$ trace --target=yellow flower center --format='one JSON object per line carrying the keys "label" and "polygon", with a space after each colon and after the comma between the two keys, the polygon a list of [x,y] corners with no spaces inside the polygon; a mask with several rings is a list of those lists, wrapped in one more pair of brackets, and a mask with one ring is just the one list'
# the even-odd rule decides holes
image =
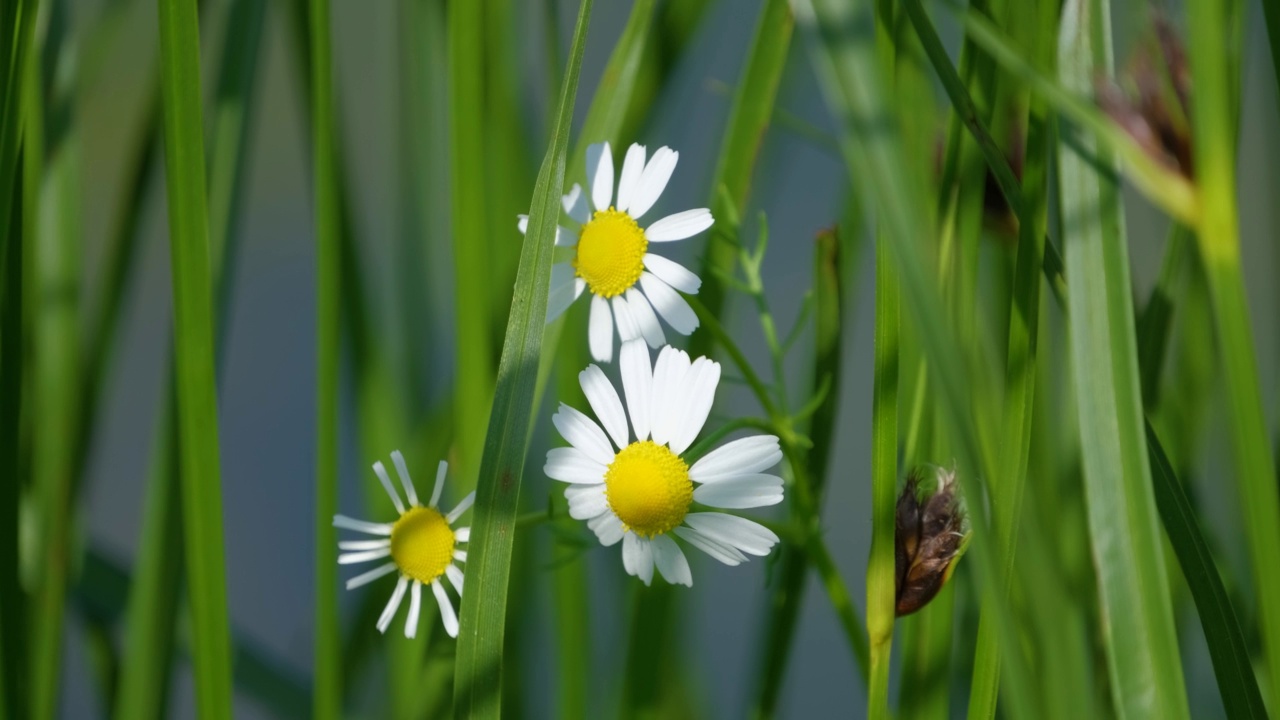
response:
{"label": "yellow flower center", "polygon": [[597,212],[583,228],[573,263],[577,276],[585,280],[593,294],[608,298],[622,294],[639,280],[643,269],[643,259],[648,243],[643,231],[629,214],[611,208]]}
{"label": "yellow flower center", "polygon": [[455,547],[455,535],[442,514],[433,508],[419,506],[410,508],[393,524],[391,539],[391,555],[402,574],[424,583],[429,583],[441,576],[452,560],[452,553]]}
{"label": "yellow flower center", "polygon": [[691,503],[693,489],[686,463],[666,446],[647,441],[633,443],[618,453],[605,474],[606,496],[611,509],[627,528],[642,536],[651,537],[665,533],[676,527],[683,521]]}

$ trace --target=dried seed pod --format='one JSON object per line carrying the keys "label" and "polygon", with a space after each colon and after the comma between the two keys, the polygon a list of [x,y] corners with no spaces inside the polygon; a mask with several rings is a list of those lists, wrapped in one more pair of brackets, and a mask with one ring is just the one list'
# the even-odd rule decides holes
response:
{"label": "dried seed pod", "polygon": [[938,469],[936,487],[931,490],[921,487],[924,471],[916,469],[909,473],[896,507],[895,561],[896,581],[896,616],[904,616],[917,611],[933,599],[951,576],[956,561],[967,545],[968,529],[962,499],[958,496],[955,472]]}

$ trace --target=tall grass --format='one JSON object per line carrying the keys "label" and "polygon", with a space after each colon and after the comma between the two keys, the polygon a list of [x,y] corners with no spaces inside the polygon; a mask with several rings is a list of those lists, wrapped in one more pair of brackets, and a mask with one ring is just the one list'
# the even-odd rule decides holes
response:
{"label": "tall grass", "polygon": [[[1265,371],[1275,360],[1265,314],[1242,227],[1260,211],[1239,188],[1242,110],[1251,61],[1274,69],[1279,52],[1249,47],[1245,3],[1189,0],[1179,16],[1096,0],[795,0],[580,3],[575,21],[560,2],[406,0],[368,9],[324,0],[154,0],[144,8],[159,23],[121,31],[127,0],[99,10],[66,0],[14,0],[0,8],[0,578],[0,718],[58,718],[94,702],[109,717],[230,716],[245,703],[283,717],[777,717],[803,713],[864,717],[1267,717],[1280,686],[1280,496]],[[706,202],[717,221],[685,247],[702,287],[688,299],[700,327],[668,341],[722,362],[721,398],[690,458],[745,430],[778,436],[786,500],[777,512],[748,513],[782,539],[768,559],[724,570],[692,555],[693,589],[629,578],[538,470],[548,438],[544,400],[583,401],[577,374],[587,362],[584,302],[545,324],[550,266],[575,252],[554,245],[564,189],[585,181],[586,147],[606,140],[619,160],[631,142],[681,151],[676,210]],[[241,503],[287,491],[312,531],[290,538],[275,528],[231,528],[310,568],[314,603],[267,640],[261,633],[275,598],[229,606],[227,591],[250,575],[224,560],[222,434],[253,418],[219,416],[223,362],[238,347],[241,381],[275,359],[237,342],[238,303],[266,272],[311,262],[261,244],[250,273],[236,273],[242,208],[265,176],[277,180],[278,147],[252,147],[256,129],[278,123],[272,45],[288,33],[298,112],[287,130],[302,149],[315,263],[314,346],[314,447],[283,476],[227,484]],[[415,470],[448,459],[453,499],[477,489],[457,641],[449,639],[429,602],[414,640],[373,630],[387,597],[380,584],[340,597],[333,519],[345,481],[375,510],[386,502],[361,467],[399,447]],[[174,320],[163,382],[131,559],[103,540],[105,493],[117,504],[111,407],[137,394],[116,359],[139,357],[133,315],[149,284],[145,238],[156,189],[164,187]],[[961,552],[936,574],[939,593],[917,613],[899,617],[907,557],[897,515],[907,474],[958,477]],[[161,53],[129,126],[91,114],[87,101],[120,71],[99,57],[124,33],[152,33]],[[394,78],[376,78],[355,18],[386,20]],[[797,187],[822,212],[798,222],[777,202]],[[816,190],[835,163],[842,164],[839,213]],[[1157,269],[1147,251],[1153,213],[1170,225]],[[741,61],[721,83],[705,63],[730,54]],[[294,223],[289,202],[259,216]],[[94,145],[123,131],[122,155]],[[392,100],[358,107],[351,99],[382,92]],[[125,158],[108,172],[87,164],[105,156]],[[301,655],[276,657],[284,632]],[[728,659],[721,633],[746,654]],[[523,242],[514,215],[531,214]],[[1270,35],[1280,14],[1263,3]]]}

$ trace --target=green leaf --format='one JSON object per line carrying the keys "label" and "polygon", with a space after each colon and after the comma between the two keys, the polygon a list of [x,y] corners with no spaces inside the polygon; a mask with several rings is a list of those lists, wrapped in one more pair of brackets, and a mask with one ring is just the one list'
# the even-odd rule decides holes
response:
{"label": "green leaf", "polygon": [[314,672],[312,706],[315,718],[337,718],[342,714],[340,639],[337,605],[337,539],[332,520],[337,510],[338,404],[340,348],[340,300],[343,295],[340,238],[342,223],[339,194],[340,170],[337,156],[330,17],[330,0],[311,0],[309,6],[311,128],[317,268],[316,425],[315,526],[315,607]]}
{"label": "green leaf", "polygon": [[544,328],[552,249],[559,216],[571,122],[592,0],[582,0],[559,102],[555,128],[537,179],[498,374],[498,379],[478,483],[467,569],[467,593],[463,595],[455,674],[454,713],[457,718],[499,718],[504,628],[519,489],[525,463]]}
{"label": "green leaf", "polygon": [[183,521],[193,636],[193,651],[197,704],[202,718],[231,717],[231,672],[222,529],[221,493],[210,258],[207,218],[199,53],[200,37],[194,0],[159,0],[159,14],[165,147],[173,291],[182,479]]}
{"label": "green leaf", "polygon": [[[1123,716],[1187,717],[1188,713],[1145,443],[1128,261],[1118,182],[1111,155],[1097,140],[1092,127],[1065,131],[1059,152],[1061,172],[1060,186],[1069,297],[1069,325],[1089,523],[1104,625],[1111,690],[1117,712]],[[1063,85],[1079,93],[1090,87],[1099,73],[1110,72],[1109,6],[1106,0],[1070,0],[1063,14],[1059,58]]]}

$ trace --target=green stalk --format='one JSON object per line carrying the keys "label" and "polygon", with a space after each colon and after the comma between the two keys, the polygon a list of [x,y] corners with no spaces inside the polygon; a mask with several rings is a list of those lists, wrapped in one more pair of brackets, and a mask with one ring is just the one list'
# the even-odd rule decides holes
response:
{"label": "green stalk", "polygon": [[311,125],[317,268],[317,344],[316,349],[317,377],[315,509],[315,625],[312,709],[314,718],[337,718],[342,714],[340,641],[337,605],[336,535],[332,522],[337,509],[338,378],[340,355],[340,301],[342,290],[339,239],[341,220],[339,213],[337,157],[329,0],[311,0],[309,6]]}
{"label": "green stalk", "polygon": [[224,563],[210,260],[206,200],[199,61],[199,33],[195,3],[188,0],[159,0],[165,147],[175,318],[175,334],[182,478],[183,519],[192,625],[197,705],[203,718],[222,718],[231,716],[231,673]]}
{"label": "green stalk", "polygon": [[[1105,643],[1113,699],[1119,715],[1187,718],[1188,711],[1164,563],[1143,427],[1127,250],[1116,175],[1107,172],[1113,158],[1086,128],[1065,136],[1059,150],[1069,296],[1069,320],[1089,522],[1100,603],[1105,618]],[[1109,10],[1107,0],[1070,0],[1064,11],[1059,52],[1063,82],[1078,93],[1090,89],[1098,74],[1111,72]]]}
{"label": "green stalk", "polygon": [[[129,597],[126,635],[114,712],[120,718],[158,718],[163,716],[167,703],[181,571],[182,538],[177,425],[177,399],[171,355],[167,398],[155,435],[135,576]],[[215,291],[215,332],[219,349],[224,347],[232,272],[238,244],[236,230],[247,146],[246,139],[254,103],[255,72],[266,5],[248,0],[239,0],[232,7],[223,41],[210,150],[212,160],[209,181],[212,269]],[[101,374],[118,319],[120,298],[137,242],[137,223],[149,181],[152,156],[157,149],[158,132],[153,132],[158,115],[151,112],[143,142],[134,167],[135,179],[116,241],[122,251],[110,270],[108,297],[113,299],[114,311],[101,315],[96,373]],[[225,350],[220,350],[216,371],[220,373]]]}
{"label": "green stalk", "polygon": [[10,242],[16,242],[21,228],[15,222],[13,201],[20,176],[18,162],[24,116],[23,106],[28,96],[24,88],[30,73],[28,65],[36,64],[31,49],[32,38],[40,4],[38,0],[16,0],[4,4],[0,12],[0,109],[0,241],[0,258]]}
{"label": "green stalk", "polygon": [[1228,44],[1228,13],[1234,4],[1196,0],[1187,4],[1192,77],[1197,89],[1193,118],[1196,179],[1202,198],[1202,212],[1196,229],[1208,279],[1225,385],[1240,496],[1248,542],[1264,657],[1273,708],[1280,699],[1280,594],[1280,577],[1275,570],[1280,564],[1280,493],[1260,391],[1249,312],[1240,263],[1235,157],[1237,125],[1231,91],[1233,86]]}
{"label": "green stalk", "polygon": [[491,308],[492,294],[485,279],[491,274],[492,232],[513,227],[515,221],[494,216],[490,224],[491,210],[487,204],[488,180],[486,171],[485,102],[486,87],[484,71],[486,65],[484,35],[484,2],[449,2],[448,23],[451,192],[451,216],[455,278],[456,341],[455,345],[456,461],[451,470],[458,487],[466,490],[476,485],[484,436],[494,392],[493,337],[489,321],[495,316]]}
{"label": "green stalk", "polygon": [[[787,0],[765,0],[741,77],[737,83],[711,186],[711,211],[716,218],[727,217],[729,204],[739,212],[746,209],[756,161],[771,119],[794,28],[794,19]],[[731,235],[725,231],[723,223],[716,223],[708,235],[700,276],[704,280],[699,292],[700,300],[714,314],[721,315],[724,309],[726,289],[722,278],[731,275],[735,268],[738,250]],[[710,351],[704,333],[692,339],[691,354],[702,355]]]}
{"label": "green stalk", "polygon": [[503,647],[511,555],[520,484],[524,468],[544,327],[552,248],[558,222],[570,127],[592,1],[583,0],[575,29],[573,44],[558,102],[556,124],[535,188],[498,374],[493,410],[484,449],[469,548],[467,590],[462,602],[455,674],[454,715],[458,718],[499,718]]}
{"label": "green stalk", "polygon": [[[13,226],[4,237],[11,238],[0,244],[0,324],[0,471],[13,480],[4,484],[0,501],[0,717],[18,718],[23,716],[25,632],[19,618],[23,617],[25,600],[20,583],[19,528],[18,518],[22,487],[20,471],[20,436],[22,388],[25,350],[23,340],[23,243],[20,238],[22,197],[13,200],[20,211],[11,218]],[[14,183],[15,195],[22,184]]]}
{"label": "green stalk", "polygon": [[[26,136],[27,188],[40,205],[36,231],[27,237],[38,239],[30,250],[35,263],[33,346],[32,482],[40,507],[40,540],[38,546],[41,570],[32,604],[31,713],[33,718],[51,718],[57,714],[61,668],[65,601],[71,557],[72,507],[70,500],[73,455],[78,424],[80,348],[79,289],[82,234],[79,225],[79,138],[74,120],[48,158],[48,169],[42,168],[45,147],[44,125],[45,117],[35,58],[31,58],[28,78]],[[74,68],[56,84],[54,95],[55,113],[74,114],[75,94]],[[57,43],[59,63],[73,62],[74,42]]]}

